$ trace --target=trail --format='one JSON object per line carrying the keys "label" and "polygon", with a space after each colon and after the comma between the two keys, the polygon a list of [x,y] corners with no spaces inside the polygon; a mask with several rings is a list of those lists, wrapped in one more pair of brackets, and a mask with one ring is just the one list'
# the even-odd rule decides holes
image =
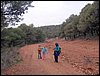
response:
{"label": "trail", "polygon": [[[69,63],[68,62],[67,60],[63,61],[62,58],[62,56],[59,57],[59,63],[55,63],[53,57],[53,52],[52,48],[54,48],[54,43],[57,41],[50,41],[52,42],[41,43],[41,45],[46,45],[48,47],[48,51],[49,51],[47,55],[45,60],[39,59],[37,57],[37,53],[38,45],[40,44],[34,44],[25,46],[21,48],[20,49],[20,54],[23,60],[24,61],[22,61],[19,63],[8,68],[3,71],[3,75],[85,75],[85,73],[84,73],[80,70]],[[63,45],[62,47],[64,47]]]}

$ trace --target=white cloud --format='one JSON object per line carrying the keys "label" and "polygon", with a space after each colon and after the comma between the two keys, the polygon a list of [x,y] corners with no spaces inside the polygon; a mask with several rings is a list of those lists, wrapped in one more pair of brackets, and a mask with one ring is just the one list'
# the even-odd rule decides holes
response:
{"label": "white cloud", "polygon": [[27,12],[24,16],[24,21],[23,21],[18,24],[25,23],[28,25],[32,23],[33,23],[35,27],[47,25],[53,25],[60,24],[72,14],[76,14],[79,15],[79,13],[84,6],[85,8],[85,5],[89,3],[93,3],[93,1],[33,1],[32,5],[36,6],[32,8],[29,8],[28,13]]}

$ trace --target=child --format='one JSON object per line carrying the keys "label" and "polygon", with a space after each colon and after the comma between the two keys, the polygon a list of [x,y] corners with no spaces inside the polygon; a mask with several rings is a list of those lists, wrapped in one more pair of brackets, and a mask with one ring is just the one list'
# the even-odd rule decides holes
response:
{"label": "child", "polygon": [[42,59],[41,54],[41,45],[39,45],[38,48],[38,59]]}
{"label": "child", "polygon": [[43,47],[42,50],[42,59],[44,60],[45,59],[45,55],[48,53],[48,49],[45,47]]}

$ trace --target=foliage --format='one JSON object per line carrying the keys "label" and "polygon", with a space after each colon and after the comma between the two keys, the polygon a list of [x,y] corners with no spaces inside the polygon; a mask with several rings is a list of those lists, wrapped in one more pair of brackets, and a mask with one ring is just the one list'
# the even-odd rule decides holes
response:
{"label": "foliage", "polygon": [[50,25],[48,26],[43,26],[39,27],[43,32],[46,38],[54,38],[59,36],[60,31],[59,31],[61,27],[61,25]]}
{"label": "foliage", "polygon": [[42,31],[41,29],[33,27],[33,24],[30,24],[28,27],[26,24],[22,24],[17,28],[6,28],[2,31],[1,40],[2,40],[1,43],[1,47],[5,47],[18,46],[22,46],[22,45],[35,43],[44,41],[45,40],[45,36]]}
{"label": "foliage", "polygon": [[74,38],[84,36],[86,39],[86,36],[92,37],[93,36],[99,36],[99,1],[94,1],[93,4],[87,4],[81,11],[79,16],[73,14],[67,19],[66,20],[66,21],[62,23],[62,26],[60,31],[60,35],[61,37],[65,37],[65,40],[67,36],[68,37],[71,39],[73,38],[74,40]]}
{"label": "foliage", "polygon": [[1,30],[5,27],[7,27],[9,25],[15,25],[16,22],[20,22],[20,21],[24,19],[20,17],[24,14],[25,14],[26,10],[28,10],[28,7],[34,7],[30,4],[34,1],[1,1]]}

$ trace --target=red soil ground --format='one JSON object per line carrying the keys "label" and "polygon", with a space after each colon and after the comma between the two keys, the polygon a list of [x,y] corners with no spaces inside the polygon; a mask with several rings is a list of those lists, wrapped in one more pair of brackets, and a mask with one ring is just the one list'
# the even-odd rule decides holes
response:
{"label": "red soil ground", "polygon": [[[21,48],[20,49],[20,54],[23,60],[19,63],[8,68],[2,71],[3,74],[1,75],[88,75],[99,74],[99,40],[78,40],[80,39],[72,41],[59,40],[51,39],[52,40],[48,40],[44,43],[40,43],[43,47],[45,44],[48,49],[48,55],[47,53],[46,58],[45,60],[39,59],[38,60],[37,53],[38,45],[40,44],[34,44],[25,46]],[[58,42],[61,48],[61,52],[62,51],[60,56],[59,57],[59,62],[57,63],[54,62],[53,53],[53,49],[55,46],[55,42]]]}

